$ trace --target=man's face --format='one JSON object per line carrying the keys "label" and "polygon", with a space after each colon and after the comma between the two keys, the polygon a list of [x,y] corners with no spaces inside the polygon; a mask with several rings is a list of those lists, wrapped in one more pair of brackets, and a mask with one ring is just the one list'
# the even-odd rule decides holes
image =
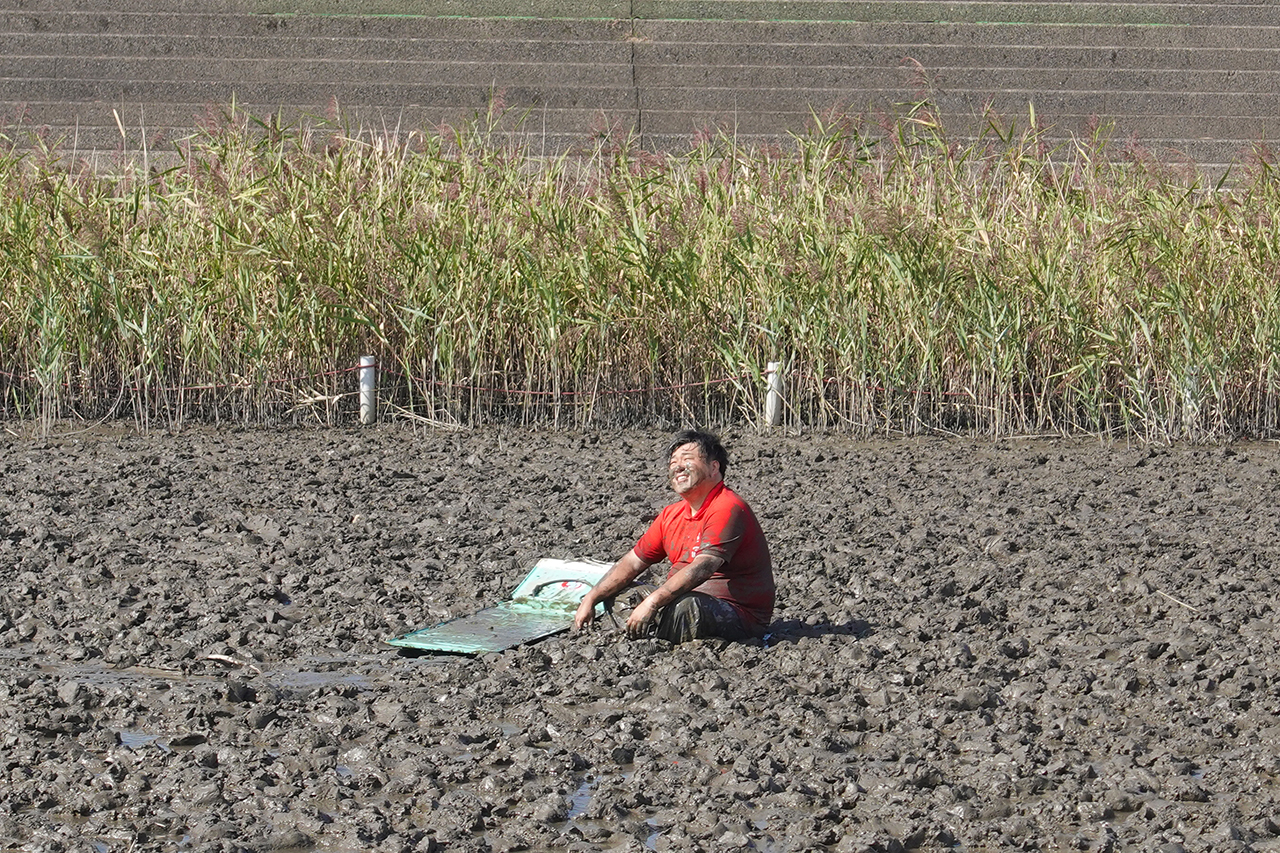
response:
{"label": "man's face", "polygon": [[674,492],[683,497],[691,493],[696,494],[700,491],[708,491],[720,480],[719,463],[707,461],[697,444],[691,442],[676,448],[669,459],[668,477]]}

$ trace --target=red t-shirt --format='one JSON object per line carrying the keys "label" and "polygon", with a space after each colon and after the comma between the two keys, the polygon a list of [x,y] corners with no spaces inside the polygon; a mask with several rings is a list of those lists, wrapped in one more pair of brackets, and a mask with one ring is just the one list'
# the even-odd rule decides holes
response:
{"label": "red t-shirt", "polygon": [[665,558],[671,563],[668,579],[701,554],[712,554],[724,560],[725,564],[696,590],[727,601],[742,613],[748,624],[763,630],[770,623],[775,599],[775,585],[768,548],[762,529],[749,506],[722,482],[714,487],[697,512],[691,518],[688,504],[682,500],[664,508],[634,548],[636,555],[647,564],[654,564]]}

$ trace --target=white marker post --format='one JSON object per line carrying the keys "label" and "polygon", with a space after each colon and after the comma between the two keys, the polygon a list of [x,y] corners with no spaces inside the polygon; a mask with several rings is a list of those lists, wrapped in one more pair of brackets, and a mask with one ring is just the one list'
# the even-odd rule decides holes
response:
{"label": "white marker post", "polygon": [[374,356],[362,356],[360,360],[359,374],[360,400],[360,420],[362,424],[369,425],[374,423],[376,415],[376,387],[377,377],[376,360]]}
{"label": "white marker post", "polygon": [[780,371],[780,362],[770,362],[767,367],[766,374],[768,389],[765,411],[765,420],[767,425],[775,427],[782,425],[783,411],[782,382]]}

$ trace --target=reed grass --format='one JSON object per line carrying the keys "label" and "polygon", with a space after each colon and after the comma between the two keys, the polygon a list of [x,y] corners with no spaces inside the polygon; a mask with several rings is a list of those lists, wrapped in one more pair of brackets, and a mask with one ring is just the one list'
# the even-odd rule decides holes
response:
{"label": "reed grass", "polygon": [[7,418],[130,418],[173,425],[192,419],[252,422],[348,417],[359,355],[374,354],[383,369],[383,398],[399,412],[434,421],[582,424],[756,422],[763,405],[765,363],[784,362],[789,425],[843,428],[855,433],[1109,434],[1159,441],[1275,436],[1280,348],[1280,188],[1273,153],[1260,146],[1215,185],[1192,165],[1172,166],[1134,144],[1116,144],[1103,129],[1063,145],[1035,124],[990,116],[980,138],[956,140],[922,102],[895,119],[819,118],[786,145],[746,147],[724,133],[699,133],[684,153],[653,153],[618,135],[584,136],[584,149],[547,159],[512,141],[491,114],[450,132],[371,133],[322,125],[290,127],[228,108],[224,120],[175,145],[163,169],[125,151],[113,168],[93,168],[20,126],[0,137],[0,407]]}

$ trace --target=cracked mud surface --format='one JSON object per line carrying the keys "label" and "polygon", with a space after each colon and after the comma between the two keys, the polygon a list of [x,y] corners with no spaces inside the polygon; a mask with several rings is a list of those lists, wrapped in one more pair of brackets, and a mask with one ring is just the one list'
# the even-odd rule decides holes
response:
{"label": "cracked mud surface", "polygon": [[1280,850],[1280,696],[1277,448],[1265,443],[1214,449],[1107,446],[1094,441],[851,441],[838,436],[769,437],[729,430],[729,482],[753,505],[770,539],[781,594],[771,636],[763,643],[629,641],[607,626],[483,657],[399,655],[380,641],[500,601],[539,557],[612,559],[628,548],[669,495],[660,464],[667,432],[588,434],[496,430],[416,435],[404,429],[255,431],[195,428],[170,437],[103,428],[76,437],[0,443],[0,848],[43,851],[442,850]]}

